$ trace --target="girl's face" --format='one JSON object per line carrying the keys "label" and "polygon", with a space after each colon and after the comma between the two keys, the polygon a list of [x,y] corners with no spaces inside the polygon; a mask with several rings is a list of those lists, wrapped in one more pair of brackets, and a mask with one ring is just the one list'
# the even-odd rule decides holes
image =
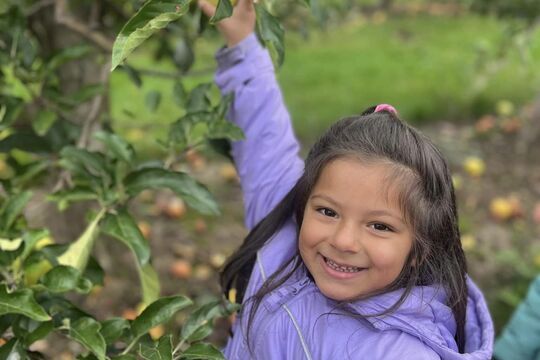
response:
{"label": "girl's face", "polygon": [[383,164],[365,164],[356,159],[341,158],[331,162],[325,166],[307,202],[299,237],[299,250],[302,258],[322,293],[329,298],[340,301],[351,300],[370,294],[387,286],[395,280],[404,266],[413,242],[413,231],[406,223],[398,204],[398,192],[393,186],[387,187],[390,166]]}

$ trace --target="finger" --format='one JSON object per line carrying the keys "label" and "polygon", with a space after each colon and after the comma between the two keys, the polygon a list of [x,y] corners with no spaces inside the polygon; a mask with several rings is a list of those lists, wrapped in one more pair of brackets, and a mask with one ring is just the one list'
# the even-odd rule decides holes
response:
{"label": "finger", "polygon": [[216,9],[217,8],[210,3],[204,0],[199,0],[198,3],[198,5],[203,13],[207,16],[209,17],[213,17],[215,13]]}

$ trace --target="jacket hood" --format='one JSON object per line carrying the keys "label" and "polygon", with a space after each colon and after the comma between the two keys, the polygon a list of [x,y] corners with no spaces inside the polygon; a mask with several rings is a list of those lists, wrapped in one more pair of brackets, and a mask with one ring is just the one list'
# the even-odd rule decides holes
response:
{"label": "jacket hood", "polygon": [[492,354],[494,330],[492,320],[484,298],[480,289],[467,277],[468,297],[465,331],[466,342],[464,354],[459,353],[454,337],[456,329],[456,323],[452,311],[446,304],[446,293],[441,287],[431,286],[416,286],[411,293],[397,310],[387,315],[379,315],[395,304],[402,293],[402,289],[349,304],[353,311],[366,316],[367,320],[376,328],[383,330],[397,329],[416,337],[429,346],[444,360],[458,360],[462,359],[475,360],[491,359]]}

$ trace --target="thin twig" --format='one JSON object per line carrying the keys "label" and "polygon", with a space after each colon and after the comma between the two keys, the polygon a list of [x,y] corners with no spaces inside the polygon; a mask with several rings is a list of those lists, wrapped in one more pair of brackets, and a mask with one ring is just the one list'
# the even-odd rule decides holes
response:
{"label": "thin twig", "polygon": [[55,19],[57,23],[63,25],[94,43],[106,52],[112,53],[113,41],[100,32],[92,30],[89,26],[76,19],[70,14],[68,13],[67,6],[67,0],[55,0]]}
{"label": "thin twig", "polygon": [[[103,101],[105,94],[100,94],[95,97],[92,101],[87,116],[84,120],[82,126],[82,130],[81,134],[77,143],[77,147],[84,148],[88,146],[90,141],[90,137],[94,126],[99,117],[100,112]],[[102,67],[100,75],[99,83],[106,84],[110,73],[110,62],[106,62]]]}

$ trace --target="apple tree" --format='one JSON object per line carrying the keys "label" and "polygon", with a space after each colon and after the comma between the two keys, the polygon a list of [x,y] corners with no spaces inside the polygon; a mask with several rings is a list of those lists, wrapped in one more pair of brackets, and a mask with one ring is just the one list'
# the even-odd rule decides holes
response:
{"label": "apple tree", "polygon": [[[242,139],[242,131],[224,119],[232,97],[211,97],[212,83],[201,83],[187,91],[181,77],[187,75],[196,58],[193,45],[211,25],[231,15],[233,4],[228,0],[219,0],[214,18],[205,18],[193,0],[4,0],[0,6],[0,359],[42,359],[43,355],[31,350],[32,344],[54,332],[78,342],[86,350],[78,359],[218,359],[223,357],[214,346],[203,341],[212,331],[213,319],[231,314],[238,308],[222,298],[194,309],[191,299],[181,295],[161,297],[159,279],[153,266],[150,247],[140,230],[129,205],[138,194],[148,189],[170,189],[190,207],[203,214],[220,215],[219,207],[207,188],[187,173],[176,170],[189,150],[201,146],[209,146],[227,155],[227,142]],[[160,139],[162,157],[142,162],[131,143],[114,131],[115,120],[111,114],[108,88],[111,71],[124,71],[137,86],[148,76],[129,63],[130,53],[150,37],[157,46],[152,49],[155,57],[173,57],[179,76],[173,93],[181,107],[181,117],[170,121],[167,139]],[[99,320],[72,301],[74,294],[87,295],[95,285],[103,284],[104,271],[93,251],[102,234],[118,240],[131,252],[139,274],[143,311],[133,320],[118,318]],[[277,65],[283,61],[283,28],[272,12],[275,0],[256,3],[258,37],[270,50]],[[62,212],[59,216],[48,214],[46,224],[35,226],[26,211],[29,205],[41,201],[54,203]],[[153,339],[149,334],[150,329],[168,321],[180,310],[189,312],[180,332]],[[68,223],[72,236],[57,243],[52,240],[51,225],[62,221]],[[35,196],[44,191],[47,195],[45,199]]]}

